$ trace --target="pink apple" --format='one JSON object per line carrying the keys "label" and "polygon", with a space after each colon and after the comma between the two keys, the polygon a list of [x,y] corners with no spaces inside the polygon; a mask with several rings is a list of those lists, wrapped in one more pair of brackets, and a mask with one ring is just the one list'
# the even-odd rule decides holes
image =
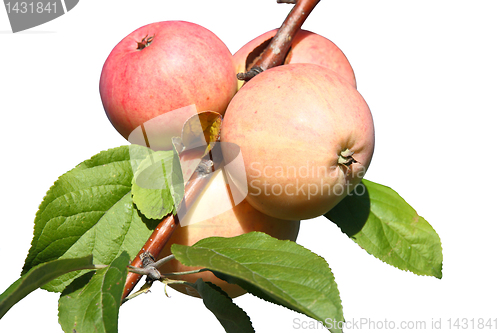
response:
{"label": "pink apple", "polygon": [[179,136],[185,120],[194,114],[209,110],[223,114],[227,106],[237,89],[237,81],[232,56],[225,44],[209,30],[196,24],[180,21],[166,21],[146,25],[134,31],[117,44],[108,57],[103,67],[99,87],[104,108],[109,119],[120,134],[133,143],[146,144],[155,149],[170,149],[172,136]]}
{"label": "pink apple", "polygon": [[329,211],[359,183],[369,166],[374,148],[374,128],[370,109],[361,95],[349,82],[330,69],[314,64],[301,63],[278,66],[260,73],[241,88],[228,106],[222,126],[221,142],[230,142],[240,147],[243,160],[248,193],[246,200],[255,208],[265,214],[279,219],[302,220],[322,215]]}
{"label": "pink apple", "polygon": [[[356,79],[352,68],[348,60],[342,51],[330,40],[318,34],[304,30],[299,30],[294,38],[292,42],[291,48],[285,60],[284,64],[302,63],[310,63],[320,65],[328,68],[336,72],[347,80],[352,85],[356,88]],[[274,29],[259,36],[246,44],[234,54],[234,59],[237,73],[243,72],[251,68],[246,68],[247,64],[251,66],[252,60],[262,52],[264,48],[274,36],[278,29]],[[239,81],[240,88],[244,81]]]}

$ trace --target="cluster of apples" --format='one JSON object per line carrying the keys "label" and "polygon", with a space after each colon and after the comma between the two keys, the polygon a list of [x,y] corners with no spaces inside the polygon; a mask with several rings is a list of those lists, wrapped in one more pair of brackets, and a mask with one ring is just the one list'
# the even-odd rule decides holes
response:
{"label": "cluster of apples", "polygon": [[[351,66],[342,51],[331,41],[315,33],[300,30],[295,37],[284,64],[264,71],[245,84],[237,79],[236,74],[247,70],[277,31],[272,30],[252,40],[233,55],[222,41],[210,31],[196,24],[180,21],[167,21],[147,25],[136,30],[123,39],[112,51],[104,65],[100,81],[100,91],[104,108],[109,119],[118,132],[134,144],[135,137],[147,134],[147,145],[155,149],[171,149],[171,136],[179,136],[184,122],[193,115],[205,111],[214,111],[223,115],[220,141],[235,144],[241,149],[244,166],[229,178],[245,180],[243,185],[249,191],[244,201],[235,205],[227,185],[228,176],[216,171],[208,186],[193,205],[187,219],[194,214],[210,216],[214,206],[228,204],[231,208],[221,214],[197,223],[178,228],[161,254],[161,258],[170,254],[170,246],[174,243],[190,245],[203,238],[211,236],[233,236],[252,231],[262,231],[280,239],[296,240],[301,220],[317,217],[329,211],[358,184],[369,166],[374,147],[374,129],[370,110],[356,88],[356,80]],[[209,272],[181,276],[184,281],[195,282],[199,277],[219,285],[232,297],[243,294],[244,290],[218,279]],[[162,267],[162,273],[192,270],[173,259]],[[175,285],[177,290],[187,294],[193,293],[183,285]]]}

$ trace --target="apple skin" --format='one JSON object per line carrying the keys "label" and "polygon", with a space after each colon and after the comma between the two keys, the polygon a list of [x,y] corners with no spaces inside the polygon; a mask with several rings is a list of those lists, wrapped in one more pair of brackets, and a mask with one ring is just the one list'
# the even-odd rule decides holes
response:
{"label": "apple skin", "polygon": [[[231,237],[254,231],[264,232],[278,239],[296,241],[301,221],[289,221],[277,219],[263,214],[255,209],[245,200],[235,205],[231,197],[222,171],[219,169],[191,208],[158,257],[162,258],[171,254],[170,248],[172,244],[191,245],[202,239],[213,236]],[[187,281],[193,283],[199,278],[214,283],[223,289],[230,297],[235,298],[247,292],[237,285],[228,283],[219,279],[209,271],[200,273],[175,276],[169,276],[169,278]],[[183,265],[175,259],[168,262],[159,268],[162,274],[173,272],[182,272],[194,270],[202,267],[189,267]],[[192,287],[180,284],[172,284],[171,287],[187,295],[200,297]],[[227,207],[228,209],[220,214],[200,221],[205,216],[213,215],[214,207]]]}
{"label": "apple skin", "polygon": [[[355,87],[357,86],[354,72],[348,60],[345,55],[338,46],[328,39],[318,34],[305,30],[299,30],[292,41],[291,48],[285,59],[284,64],[302,63],[308,63],[320,65],[328,68],[336,72]],[[263,34],[257,37],[243,46],[233,55],[236,69],[236,73],[245,72],[246,62],[248,55],[257,47],[263,43],[273,38],[278,29],[274,29]],[[243,81],[238,81],[238,88],[241,88]]]}
{"label": "apple skin", "polygon": [[[221,131],[221,142],[230,142],[240,147],[245,166],[248,195],[246,199],[253,207],[267,215],[282,219],[303,220],[317,217],[329,211],[359,183],[369,166],[374,149],[374,128],[370,109],[358,91],[346,80],[336,73],[322,66],[311,64],[290,64],[272,68],[259,74],[244,85],[233,98],[227,109]],[[353,153],[352,157],[357,162],[350,165],[338,163],[342,154],[347,156],[349,152]]]}
{"label": "apple skin", "polygon": [[[194,114],[208,110],[223,114],[230,100],[237,90],[237,82],[232,55],[224,43],[210,31],[203,27],[193,23],[181,21],[165,21],[146,25],[132,32],[114,47],[103,66],[99,86],[102,102],[108,118],[115,128],[127,140],[132,131],[149,121],[147,132],[150,145],[158,149],[167,149],[171,147],[170,136],[179,136],[185,120]],[[138,42],[152,37],[151,43],[142,49],[138,49]],[[171,117],[157,117],[171,112]],[[151,124],[155,119],[159,119],[157,124]]]}

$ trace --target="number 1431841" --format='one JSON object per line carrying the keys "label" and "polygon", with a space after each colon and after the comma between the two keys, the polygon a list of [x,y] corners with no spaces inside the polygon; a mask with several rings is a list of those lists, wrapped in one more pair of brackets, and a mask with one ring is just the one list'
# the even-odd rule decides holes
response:
{"label": "number 1431841", "polygon": [[32,14],[39,13],[37,14],[48,13],[56,13],[57,9],[57,2],[46,2],[48,3],[41,2],[29,1],[27,2],[6,2],[5,4],[8,14],[12,13],[21,14],[25,14],[29,13]]}
{"label": "number 1431841", "polygon": [[451,318],[447,320],[449,329],[460,329],[467,330],[471,329],[488,330],[492,329],[493,331],[498,329],[498,318],[491,319],[493,318],[463,318],[451,319]]}

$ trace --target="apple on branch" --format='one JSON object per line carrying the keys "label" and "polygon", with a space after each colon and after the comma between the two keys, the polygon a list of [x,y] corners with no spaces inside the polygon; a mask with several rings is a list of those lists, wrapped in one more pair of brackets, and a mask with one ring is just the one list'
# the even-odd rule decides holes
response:
{"label": "apple on branch", "polygon": [[[298,30],[291,43],[291,46],[284,60],[284,64],[303,63],[310,63],[320,65],[328,68],[336,72],[356,88],[356,81],[354,72],[346,56],[338,46],[328,39],[316,33],[305,30]],[[263,34],[250,41],[238,50],[234,55],[235,68],[237,73],[242,73],[250,70],[262,52],[276,34],[279,29],[274,29]],[[239,81],[238,85],[239,89],[243,85],[244,81]]]}
{"label": "apple on branch", "polygon": [[184,122],[194,114],[204,111],[214,111],[224,115],[227,105],[237,90],[237,81],[231,53],[226,46],[215,34],[203,27],[193,23],[181,21],[165,21],[146,25],[132,32],[116,45],[108,57],[103,67],[99,86],[102,102],[108,118],[119,133],[132,143],[147,145],[155,150],[160,149],[166,150],[171,148],[171,137],[180,135]]}
{"label": "apple on branch", "polygon": [[[254,208],[245,200],[238,203],[228,184],[226,171],[220,168],[213,173],[207,185],[182,219],[181,224],[177,229],[159,255],[159,259],[166,257],[171,254],[170,248],[172,244],[178,244],[190,246],[202,239],[215,236],[224,237],[232,237],[254,231],[264,232],[276,238],[295,241],[299,232],[300,221],[291,221],[279,219],[265,215]],[[200,278],[218,285],[231,297],[237,297],[247,292],[237,285],[228,283],[218,278],[210,272],[206,271],[193,274],[166,276],[171,279],[177,279],[193,283]],[[162,265],[159,269],[162,274],[166,274],[174,272],[185,272],[194,270],[201,267],[188,267],[173,259]],[[185,294],[197,297],[200,297],[194,289],[185,284],[169,284],[169,286]],[[220,211],[224,211],[214,216],[214,211]]]}
{"label": "apple on branch", "polygon": [[346,196],[362,179],[370,163],[374,148],[374,128],[370,109],[363,98],[351,83],[330,69],[318,65],[301,63],[278,66],[260,73],[245,84],[232,99],[227,109],[221,131],[221,143],[230,142],[239,146],[244,160],[248,187],[247,201],[255,208],[263,213],[280,219],[299,220],[309,219],[325,214]]}

